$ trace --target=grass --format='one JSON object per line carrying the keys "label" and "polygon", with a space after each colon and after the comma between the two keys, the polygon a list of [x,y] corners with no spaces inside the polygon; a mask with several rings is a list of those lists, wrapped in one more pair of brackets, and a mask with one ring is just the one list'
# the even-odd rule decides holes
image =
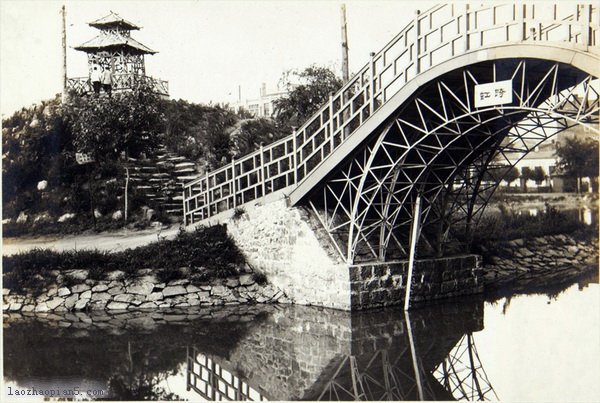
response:
{"label": "grass", "polygon": [[227,233],[225,226],[217,225],[209,227],[201,227],[193,232],[180,232],[175,239],[158,241],[141,247],[118,252],[91,251],[87,250],[58,252],[50,250],[38,249],[10,256],[3,257],[3,287],[19,292],[30,290],[34,295],[38,294],[55,279],[50,275],[51,270],[65,271],[75,269],[89,269],[89,279],[102,280],[109,271],[120,270],[130,277],[139,269],[150,268],[154,270],[159,281],[168,281],[187,277],[194,283],[203,283],[215,278],[224,278],[238,273],[238,268],[245,262],[245,258],[233,240]]}
{"label": "grass", "polygon": [[94,222],[90,217],[84,216],[80,216],[73,219],[61,223],[57,222],[55,217],[52,221],[42,221],[35,223],[30,222],[22,223],[11,222],[2,225],[2,237],[36,236],[78,234],[91,231],[95,232],[112,231],[120,229],[124,227],[131,227],[137,229],[142,229],[151,225],[148,221],[129,219],[127,223],[122,220],[113,220],[109,217],[105,217],[98,219]]}
{"label": "grass", "polygon": [[535,215],[536,216],[507,209],[504,205],[499,205],[500,212],[487,215],[483,217],[473,235],[474,242],[473,247],[474,251],[483,255],[485,263],[492,256],[508,257],[504,247],[508,241],[519,239],[528,239],[539,237],[562,234],[571,236],[577,240],[590,240],[597,236],[597,227],[587,225],[579,221],[577,217],[558,210],[547,205],[545,210]]}
{"label": "grass", "polygon": [[546,205],[545,210],[534,216],[529,214],[510,210],[503,205],[499,205],[500,212],[484,216],[478,226],[473,238],[478,240],[481,244],[494,241],[506,241],[516,239],[538,237],[550,235],[565,234],[570,234],[580,231],[586,231],[589,227],[578,220],[578,218]]}

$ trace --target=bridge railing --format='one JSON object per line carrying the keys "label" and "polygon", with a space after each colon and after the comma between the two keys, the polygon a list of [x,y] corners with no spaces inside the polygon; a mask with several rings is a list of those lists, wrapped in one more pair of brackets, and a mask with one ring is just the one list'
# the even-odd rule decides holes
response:
{"label": "bridge railing", "polygon": [[555,4],[532,3],[508,4],[493,3],[470,9],[469,4],[442,4],[415,15],[414,19],[378,53],[372,53],[370,61],[335,94],[307,122],[291,135],[264,147],[185,185],[183,193],[184,223],[188,225],[251,201],[270,193],[299,183],[396,93],[419,74],[438,64],[460,55],[497,44],[530,41],[566,42],[582,46],[596,46],[600,43],[599,8],[590,4],[580,5],[568,2],[559,2]]}

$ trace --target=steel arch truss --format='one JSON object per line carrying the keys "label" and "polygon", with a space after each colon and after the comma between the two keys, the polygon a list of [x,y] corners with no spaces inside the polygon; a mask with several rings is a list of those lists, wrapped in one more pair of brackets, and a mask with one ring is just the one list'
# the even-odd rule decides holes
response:
{"label": "steel arch truss", "polygon": [[[440,255],[445,251],[463,247],[468,240],[465,235],[483,211],[491,195],[511,166],[542,142],[562,131],[579,124],[585,125],[597,132],[599,104],[595,78],[565,64],[529,59],[509,59],[477,64],[449,73],[430,83],[401,107],[379,132],[375,133],[351,158],[344,162],[306,200],[328,232],[342,257],[349,263],[364,261],[383,261],[406,257],[410,224],[413,219],[413,204],[420,193],[423,203],[421,216],[422,228],[418,242],[418,253]],[[474,85],[511,79],[513,88],[513,101],[509,104],[480,108],[474,107]]]}
{"label": "steel arch truss", "polygon": [[448,395],[460,400],[477,401],[499,400],[478,355],[473,335],[469,333],[462,336],[458,342],[435,368],[428,368],[420,357],[426,357],[437,348],[436,344],[425,345],[425,351],[419,352],[411,338],[399,350],[389,351],[384,349],[375,351],[371,357],[348,355],[344,356],[336,366],[335,371],[325,384],[319,395],[315,395],[317,401],[411,401],[438,400]]}
{"label": "steel arch truss", "polygon": [[433,377],[457,400],[470,401],[497,401],[498,397],[491,384],[484,369],[478,354],[473,335],[470,333],[464,335],[444,360],[438,366],[432,373]]}

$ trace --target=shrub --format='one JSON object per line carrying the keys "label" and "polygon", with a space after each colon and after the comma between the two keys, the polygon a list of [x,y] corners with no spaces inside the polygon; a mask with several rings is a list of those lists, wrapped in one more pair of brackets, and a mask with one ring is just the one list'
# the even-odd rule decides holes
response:
{"label": "shrub", "polygon": [[569,234],[579,231],[585,230],[586,225],[580,222],[578,218],[546,205],[545,211],[541,212],[534,216],[526,213],[510,210],[503,205],[499,205],[500,212],[495,214],[489,214],[483,217],[472,237],[482,244],[494,241],[503,241],[522,238],[540,237],[541,236],[561,234]]}
{"label": "shrub", "polygon": [[181,271],[179,269],[163,268],[164,269],[159,269],[156,274],[157,279],[161,282],[167,283],[170,281],[180,279],[182,275]]}
{"label": "shrub", "polygon": [[252,275],[253,280],[258,284],[260,285],[264,285],[267,284],[268,280],[266,275],[265,274],[261,272],[255,271]]}
{"label": "shrub", "polygon": [[49,250],[37,249],[27,252],[3,257],[4,272],[3,277],[5,287],[19,292],[28,289],[39,292],[50,283],[50,270],[89,269],[89,277],[96,280],[104,278],[104,273],[118,269],[131,276],[139,269],[149,267],[157,269],[157,278],[162,282],[183,278],[185,274],[180,270],[181,266],[190,268],[189,278],[194,282],[200,283],[215,278],[223,278],[236,274],[239,266],[245,263],[245,258],[231,237],[227,234],[225,226],[219,225],[208,227],[201,227],[192,232],[180,232],[174,240],[162,240],[140,247],[117,252],[92,251],[88,250],[58,252]]}
{"label": "shrub", "polygon": [[243,217],[246,212],[246,210],[242,207],[236,207],[234,210],[232,218],[233,221],[237,221]]}

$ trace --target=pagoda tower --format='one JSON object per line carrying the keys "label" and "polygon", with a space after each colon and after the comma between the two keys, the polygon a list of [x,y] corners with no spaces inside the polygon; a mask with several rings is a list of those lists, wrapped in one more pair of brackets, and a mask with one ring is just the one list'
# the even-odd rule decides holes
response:
{"label": "pagoda tower", "polygon": [[[138,26],[124,19],[117,14],[111,11],[109,15],[87,24],[101,31],[95,38],[73,48],[88,53],[88,66],[90,73],[93,66],[97,65],[112,72],[112,88],[114,92],[130,90],[143,83],[149,85],[152,91],[162,96],[168,97],[168,82],[150,77],[146,75],[144,56],[158,53],[131,37],[131,31],[140,30]],[[88,77],[69,79],[67,85],[68,90],[74,90],[79,94],[92,92],[91,85]]]}

